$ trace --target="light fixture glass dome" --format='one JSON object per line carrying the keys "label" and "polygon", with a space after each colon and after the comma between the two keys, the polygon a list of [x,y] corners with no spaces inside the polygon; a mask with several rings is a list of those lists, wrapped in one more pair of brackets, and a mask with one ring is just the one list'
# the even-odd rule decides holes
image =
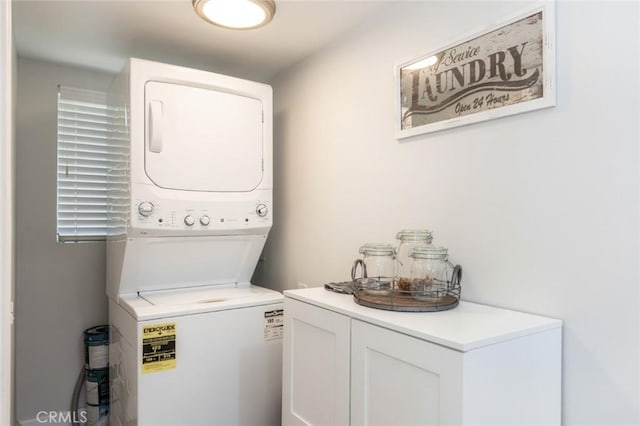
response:
{"label": "light fixture glass dome", "polygon": [[270,22],[275,13],[275,4],[273,0],[192,0],[194,8],[199,16],[209,22],[221,27],[235,29],[251,29],[263,26]]}

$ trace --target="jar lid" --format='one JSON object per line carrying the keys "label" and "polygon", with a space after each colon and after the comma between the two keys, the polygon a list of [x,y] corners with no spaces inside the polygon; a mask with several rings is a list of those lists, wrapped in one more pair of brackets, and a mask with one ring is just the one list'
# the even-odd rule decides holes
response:
{"label": "jar lid", "polygon": [[404,229],[397,234],[396,239],[407,241],[424,241],[429,245],[432,241],[433,237],[432,236],[432,232],[428,230],[424,229]]}
{"label": "jar lid", "polygon": [[420,246],[417,246],[412,249],[409,256],[413,258],[428,259],[443,259],[447,257],[448,249],[444,247],[440,247],[428,245],[424,245]]}
{"label": "jar lid", "polygon": [[391,256],[395,255],[395,251],[393,247],[389,244],[377,243],[367,243],[361,247],[360,246],[359,253],[366,255],[391,255]]}

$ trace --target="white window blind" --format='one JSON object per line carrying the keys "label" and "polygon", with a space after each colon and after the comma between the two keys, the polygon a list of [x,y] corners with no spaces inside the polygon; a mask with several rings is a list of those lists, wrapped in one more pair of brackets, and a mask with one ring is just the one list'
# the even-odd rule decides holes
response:
{"label": "white window blind", "polygon": [[107,171],[116,164],[122,148],[109,143],[108,126],[108,113],[106,93],[60,86],[58,94],[57,195],[57,240],[63,242],[94,241],[105,240],[108,226],[107,209]]}

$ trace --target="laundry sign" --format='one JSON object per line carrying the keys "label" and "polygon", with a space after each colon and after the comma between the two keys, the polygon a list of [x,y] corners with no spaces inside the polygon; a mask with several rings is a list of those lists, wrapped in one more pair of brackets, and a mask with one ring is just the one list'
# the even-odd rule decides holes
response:
{"label": "laundry sign", "polygon": [[403,64],[397,70],[400,89],[400,106],[396,136],[400,138],[490,119],[554,105],[555,101],[554,77],[555,71],[553,42],[553,6],[545,5],[519,15],[498,26],[466,38],[453,44]]}

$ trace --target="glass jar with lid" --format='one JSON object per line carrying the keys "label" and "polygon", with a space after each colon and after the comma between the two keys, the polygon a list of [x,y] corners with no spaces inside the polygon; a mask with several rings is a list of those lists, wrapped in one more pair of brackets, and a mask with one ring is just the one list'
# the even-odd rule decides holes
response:
{"label": "glass jar with lid", "polygon": [[428,245],[417,246],[412,249],[410,256],[413,260],[411,268],[411,283],[410,285],[411,293],[416,299],[431,302],[438,302],[446,295],[450,280],[450,273],[452,269],[452,265],[448,262],[448,250],[443,247],[439,247]]}
{"label": "glass jar with lid", "polygon": [[409,291],[411,286],[411,269],[412,261],[410,255],[414,247],[419,246],[423,246],[431,244],[432,240],[432,235],[431,231],[424,229],[406,229],[400,231],[395,238],[400,240],[396,256],[395,287],[400,290],[405,291]]}
{"label": "glass jar with lid", "polygon": [[[388,293],[391,289],[394,276],[395,264],[394,266],[395,250],[390,244],[367,243],[358,250],[363,255],[363,259],[357,259],[354,263],[352,269],[352,279],[358,287],[363,288],[370,292]],[[360,278],[356,277],[358,264],[362,266],[362,275]]]}

